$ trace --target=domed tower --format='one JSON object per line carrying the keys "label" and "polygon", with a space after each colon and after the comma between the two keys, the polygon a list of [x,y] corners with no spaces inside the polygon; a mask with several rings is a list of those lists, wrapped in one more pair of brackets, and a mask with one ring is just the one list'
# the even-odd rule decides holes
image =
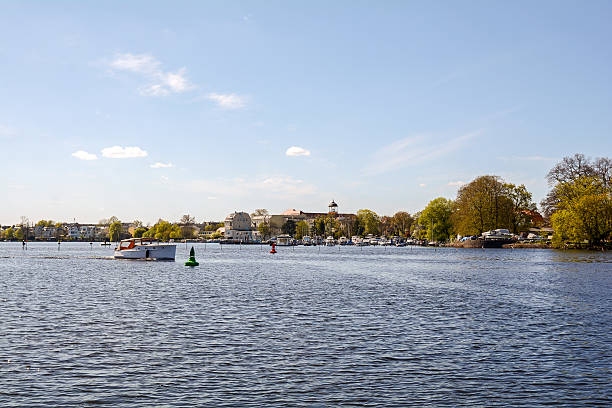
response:
{"label": "domed tower", "polygon": [[328,207],[329,211],[327,211],[331,214],[336,215],[338,214],[338,206],[333,200],[329,203]]}

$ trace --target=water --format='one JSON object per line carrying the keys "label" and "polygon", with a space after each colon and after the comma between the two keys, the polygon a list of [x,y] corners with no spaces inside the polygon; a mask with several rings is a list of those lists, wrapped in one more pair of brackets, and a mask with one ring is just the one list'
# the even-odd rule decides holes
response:
{"label": "water", "polygon": [[101,405],[124,406],[335,406],[339,405],[368,406],[610,406],[612,395],[612,253],[531,250],[316,247],[279,248],[275,256],[262,246],[194,245],[200,266],[192,269],[182,265],[189,255],[185,245],[177,245],[177,262],[123,261],[108,259],[113,251],[99,245],[61,243],[31,243],[25,252],[19,243],[0,243],[0,406]]}

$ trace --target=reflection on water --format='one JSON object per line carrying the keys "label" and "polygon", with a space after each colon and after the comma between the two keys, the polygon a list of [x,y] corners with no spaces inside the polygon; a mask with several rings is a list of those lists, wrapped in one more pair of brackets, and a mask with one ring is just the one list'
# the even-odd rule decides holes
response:
{"label": "reflection on water", "polygon": [[189,248],[177,246],[177,262],[111,261],[112,249],[87,244],[53,244],[31,243],[25,252],[19,243],[0,243],[0,405],[11,406],[108,404],[129,406],[174,405],[245,406],[379,405],[460,406],[609,405],[612,361],[611,255],[605,253],[522,250],[368,247],[312,247],[278,248],[279,254],[270,255],[266,246],[195,245],[199,268],[183,267]]}

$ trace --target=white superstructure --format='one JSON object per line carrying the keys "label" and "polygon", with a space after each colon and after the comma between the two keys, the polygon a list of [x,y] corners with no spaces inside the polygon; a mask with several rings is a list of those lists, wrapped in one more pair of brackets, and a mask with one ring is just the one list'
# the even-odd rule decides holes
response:
{"label": "white superstructure", "polygon": [[133,238],[120,241],[119,245],[115,249],[114,254],[114,258],[123,259],[144,259],[167,260],[175,260],[176,244],[159,243],[159,240],[151,238]]}

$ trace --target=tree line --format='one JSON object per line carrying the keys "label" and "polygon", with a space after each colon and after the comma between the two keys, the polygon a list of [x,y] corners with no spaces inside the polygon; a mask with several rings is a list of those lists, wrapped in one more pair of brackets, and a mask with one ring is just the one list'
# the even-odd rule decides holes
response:
{"label": "tree line", "polygon": [[[426,240],[447,241],[456,236],[471,236],[495,229],[506,229],[515,234],[528,231],[533,227],[552,227],[554,231],[553,242],[554,247],[598,247],[611,244],[612,234],[612,159],[603,157],[592,160],[580,154],[564,158],[550,170],[546,176],[551,189],[540,204],[542,215],[525,185],[516,185],[494,175],[483,175],[462,186],[454,199],[439,197],[431,200],[424,209],[413,214],[401,210],[392,216],[380,216],[370,209],[360,209],[354,217],[340,221],[332,215],[320,216],[310,225],[304,221],[288,220],[282,227],[282,231],[299,239],[305,235],[328,236],[352,236],[379,235],[409,237]],[[260,232],[266,237],[270,228],[264,223],[259,226]]]}

